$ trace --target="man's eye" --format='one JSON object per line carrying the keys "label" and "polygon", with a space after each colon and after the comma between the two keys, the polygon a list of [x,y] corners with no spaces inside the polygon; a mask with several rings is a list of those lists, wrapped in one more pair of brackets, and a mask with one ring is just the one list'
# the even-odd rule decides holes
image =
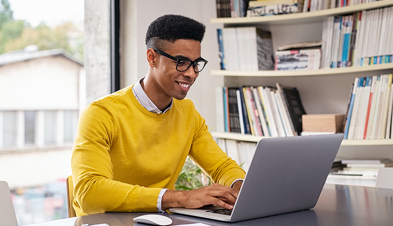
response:
{"label": "man's eye", "polygon": [[178,65],[185,65],[187,61],[185,60],[179,60],[178,63]]}

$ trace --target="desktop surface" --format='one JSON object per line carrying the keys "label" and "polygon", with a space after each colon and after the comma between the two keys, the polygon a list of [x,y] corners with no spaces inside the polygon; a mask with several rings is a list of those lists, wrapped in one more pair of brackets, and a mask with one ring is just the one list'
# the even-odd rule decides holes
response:
{"label": "desktop surface", "polygon": [[[232,223],[227,223],[199,218],[173,214],[163,213],[172,219],[172,225],[199,223],[215,226],[227,225],[258,226],[256,225],[273,226],[281,225],[318,226],[368,226],[372,225],[385,226],[393,226],[393,189],[385,189],[355,186],[326,184],[315,208],[308,210],[257,219]],[[97,214],[37,224],[35,226],[44,226],[48,225],[55,226],[80,226],[83,224],[93,224],[106,223],[112,226],[142,226],[145,224],[139,224],[133,221],[133,218],[147,213],[106,213],[102,214]]]}

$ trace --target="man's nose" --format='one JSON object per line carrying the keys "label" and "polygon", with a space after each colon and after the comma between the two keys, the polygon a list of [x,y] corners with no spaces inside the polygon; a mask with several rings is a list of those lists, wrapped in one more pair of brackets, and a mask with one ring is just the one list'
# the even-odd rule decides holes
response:
{"label": "man's nose", "polygon": [[192,79],[194,79],[198,77],[199,73],[200,72],[196,73],[194,67],[196,66],[192,65],[184,72],[183,73],[184,76],[189,77]]}

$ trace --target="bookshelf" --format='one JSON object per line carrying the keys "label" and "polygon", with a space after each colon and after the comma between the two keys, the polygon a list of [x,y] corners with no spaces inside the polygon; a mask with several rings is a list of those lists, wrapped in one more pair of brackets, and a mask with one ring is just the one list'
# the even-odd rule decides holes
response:
{"label": "bookshelf", "polygon": [[[330,113],[343,113],[345,114],[348,102],[348,95],[352,84],[355,77],[360,77],[390,73],[393,73],[393,63],[376,65],[330,69],[324,69],[304,71],[243,71],[211,70],[212,76],[223,76],[224,80],[224,86],[261,85],[273,85],[277,82],[281,84],[297,87],[300,93],[302,101],[307,113],[315,114]],[[343,15],[364,10],[369,10],[393,5],[393,0],[383,0],[375,2],[358,5],[312,12],[262,17],[240,18],[214,18],[209,21],[214,24],[221,24],[225,27],[233,27],[256,26],[269,31],[272,33],[273,49],[276,50],[278,46],[285,44],[306,41],[312,41],[321,39],[322,35],[322,25],[324,17]],[[339,153],[348,149],[348,153],[341,155],[345,158],[350,158],[355,157],[366,158],[373,157],[378,158],[382,156],[385,157],[393,158],[393,139],[386,140],[344,140]],[[243,135],[235,133],[216,132],[212,132],[213,137],[234,140],[252,142],[257,142],[265,137],[249,135]]]}
{"label": "bookshelf", "polygon": [[393,62],[388,64],[372,65],[368,66],[354,67],[341,68],[331,69],[309,70],[305,71],[275,71],[271,70],[265,71],[235,71],[219,70],[215,70],[211,71],[211,75],[235,76],[245,76],[268,77],[282,77],[305,76],[319,76],[324,75],[347,74],[355,74],[361,72],[373,72],[377,73],[379,71],[393,68]]}
{"label": "bookshelf", "polygon": [[[261,136],[248,135],[244,135],[237,133],[216,132],[211,132],[212,136],[218,138],[230,139],[235,140],[251,142],[257,142],[262,139],[268,139]],[[389,139],[385,140],[343,140],[342,145],[343,146],[379,146],[392,145],[393,147],[393,139]]]}
{"label": "bookshelf", "polygon": [[330,16],[341,15],[355,12],[359,11],[379,8],[387,6],[393,5],[393,0],[384,0],[380,1],[357,5],[338,8],[323,10],[319,11],[302,13],[298,13],[283,15],[276,16],[256,17],[230,18],[214,18],[209,21],[212,23],[216,23],[229,25],[256,24],[264,23],[267,24],[287,24],[298,23],[313,22],[317,21],[321,22],[324,17]]}

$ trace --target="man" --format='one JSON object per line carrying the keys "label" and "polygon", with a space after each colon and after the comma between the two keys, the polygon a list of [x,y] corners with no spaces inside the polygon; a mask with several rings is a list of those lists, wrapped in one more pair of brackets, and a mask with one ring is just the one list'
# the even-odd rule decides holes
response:
{"label": "man", "polygon": [[[153,212],[162,211],[171,207],[179,207],[196,208],[211,204],[217,205],[228,209],[232,209],[240,189],[245,172],[219,148],[208,131],[205,121],[196,110],[191,100],[185,98],[190,88],[207,62],[201,56],[201,43],[205,30],[204,25],[192,19],[177,15],[165,15],[150,23],[146,36],[148,71],[146,76],[133,85],[92,103],[83,111],[80,120],[72,158],[72,172],[74,184],[74,208],[78,216],[106,212]],[[199,165],[212,179],[215,184],[191,191],[175,191],[174,184],[188,156]]]}

